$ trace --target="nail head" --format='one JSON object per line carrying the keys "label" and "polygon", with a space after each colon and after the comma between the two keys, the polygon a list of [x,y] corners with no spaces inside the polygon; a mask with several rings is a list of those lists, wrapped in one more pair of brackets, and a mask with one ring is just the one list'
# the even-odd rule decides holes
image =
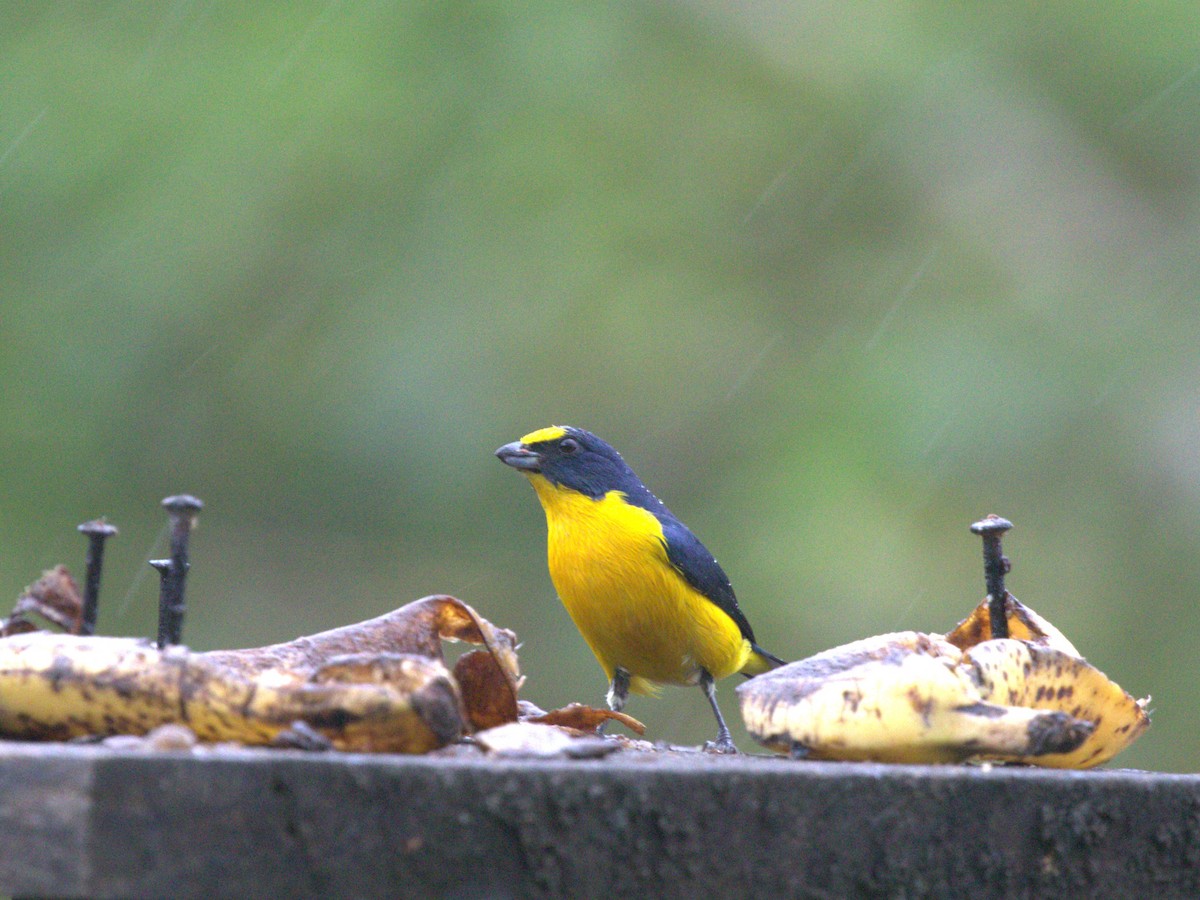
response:
{"label": "nail head", "polygon": [[984,519],[971,524],[970,529],[973,533],[981,535],[994,534],[1002,534],[1013,528],[1013,524],[1009,521],[997,515],[991,514]]}
{"label": "nail head", "polygon": [[106,537],[114,535],[118,533],[118,529],[101,517],[101,518],[83,523],[77,526],[77,530],[81,533],[91,536],[102,536]]}
{"label": "nail head", "polygon": [[172,513],[180,513],[197,512],[203,509],[203,502],[194,496],[186,494],[168,496],[161,501],[163,507]]}

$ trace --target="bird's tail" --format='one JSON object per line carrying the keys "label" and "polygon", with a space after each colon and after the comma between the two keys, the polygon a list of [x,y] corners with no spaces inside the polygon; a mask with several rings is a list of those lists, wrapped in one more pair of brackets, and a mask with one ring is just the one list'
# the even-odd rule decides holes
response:
{"label": "bird's tail", "polygon": [[786,664],[784,660],[772,654],[751,641],[751,654],[747,662],[740,671],[747,677],[752,677]]}

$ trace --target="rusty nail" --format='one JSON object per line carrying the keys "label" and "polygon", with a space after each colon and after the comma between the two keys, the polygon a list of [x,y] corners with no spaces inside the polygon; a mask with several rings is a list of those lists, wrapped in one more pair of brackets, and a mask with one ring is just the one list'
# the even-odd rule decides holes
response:
{"label": "rusty nail", "polygon": [[972,532],[981,536],[983,543],[983,554],[992,639],[1008,638],[1007,609],[1007,591],[1005,585],[1005,575],[1011,570],[1010,561],[1002,554],[1002,535],[1013,527],[1012,522],[992,514],[970,526]]}
{"label": "rusty nail", "polygon": [[101,577],[105,540],[118,533],[118,529],[102,517],[78,525],[77,530],[88,537],[88,547],[85,564],[86,570],[84,594],[80,625],[80,635],[94,635],[98,609],[98,597]]}
{"label": "rusty nail", "polygon": [[184,596],[185,581],[190,565],[188,558],[188,546],[191,531],[198,513],[203,507],[202,501],[191,495],[181,494],[165,498],[162,502],[172,521],[170,545],[171,553],[169,560],[151,560],[149,564],[158,570],[161,577],[158,634],[158,644],[160,648],[181,643],[183,621],[186,608]]}

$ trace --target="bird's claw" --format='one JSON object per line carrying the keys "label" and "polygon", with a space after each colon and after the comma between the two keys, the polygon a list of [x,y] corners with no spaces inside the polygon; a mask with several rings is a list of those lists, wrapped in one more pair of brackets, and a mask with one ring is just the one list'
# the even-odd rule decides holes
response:
{"label": "bird's claw", "polygon": [[725,754],[730,754],[735,755],[741,753],[730,738],[726,738],[713,741],[706,741],[702,748],[704,753]]}

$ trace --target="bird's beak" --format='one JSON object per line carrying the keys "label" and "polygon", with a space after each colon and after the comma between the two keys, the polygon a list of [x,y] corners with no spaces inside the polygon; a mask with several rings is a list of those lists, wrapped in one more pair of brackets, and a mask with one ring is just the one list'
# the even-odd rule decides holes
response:
{"label": "bird's beak", "polygon": [[497,449],[494,454],[505,464],[522,471],[536,473],[540,471],[542,458],[538,453],[525,447],[519,442],[512,442]]}

